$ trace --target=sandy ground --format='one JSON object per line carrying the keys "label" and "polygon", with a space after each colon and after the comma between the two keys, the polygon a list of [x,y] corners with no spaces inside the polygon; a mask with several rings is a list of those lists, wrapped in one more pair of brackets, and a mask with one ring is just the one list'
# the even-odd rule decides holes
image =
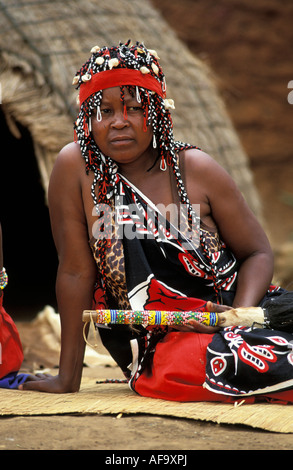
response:
{"label": "sandy ground", "polygon": [[[21,417],[0,417],[0,450],[93,450],[106,451],[101,454],[102,461],[113,453],[107,451],[126,451],[144,450],[148,451],[147,455],[151,456],[153,451],[175,451],[178,455],[182,451],[203,450],[293,450],[293,435],[266,432],[245,426],[223,425],[207,422],[152,415],[74,415],[68,415]],[[23,371],[29,372],[38,370],[49,371],[53,374],[57,374],[58,354],[57,349],[51,341],[52,347],[48,347],[44,335],[39,326],[31,322],[21,322],[17,324],[23,343],[25,358],[23,365]],[[84,369],[84,376],[97,378],[97,380],[123,378],[119,369],[106,360],[106,363],[96,366],[92,363]],[[99,346],[98,351],[104,355],[104,349]],[[189,455],[189,463],[196,456]]]}

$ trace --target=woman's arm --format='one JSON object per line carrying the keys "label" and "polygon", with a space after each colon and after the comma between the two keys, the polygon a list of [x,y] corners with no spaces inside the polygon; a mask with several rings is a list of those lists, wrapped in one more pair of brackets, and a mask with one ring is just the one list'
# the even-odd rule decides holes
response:
{"label": "woman's arm", "polygon": [[[218,228],[221,237],[240,263],[238,275],[237,288],[233,306],[257,306],[267,290],[273,277],[273,254],[267,236],[254,215],[248,206],[236,185],[227,172],[210,157],[202,152],[196,151],[196,155],[189,152],[186,163],[187,170],[186,174],[190,174],[187,190],[191,198],[200,194],[201,202],[201,213],[209,225],[213,220]],[[197,194],[192,187],[197,185]]]}
{"label": "woman's arm", "polygon": [[60,152],[51,176],[48,197],[52,231],[59,259],[59,264],[56,283],[56,293],[61,322],[61,350],[58,376],[52,377],[39,381],[28,382],[23,385],[23,389],[60,393],[78,391],[80,386],[85,348],[85,342],[83,336],[82,310],[92,308],[93,290],[96,279],[96,268],[89,245],[88,230],[82,197],[81,184],[81,174],[84,170],[83,162],[79,152],[79,148],[74,144],[66,147]]}

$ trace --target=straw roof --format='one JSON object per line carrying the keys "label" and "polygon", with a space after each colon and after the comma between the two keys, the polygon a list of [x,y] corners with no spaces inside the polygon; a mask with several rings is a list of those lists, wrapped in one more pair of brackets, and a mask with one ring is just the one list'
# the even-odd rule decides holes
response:
{"label": "straw roof", "polygon": [[73,138],[72,123],[77,114],[76,101],[76,91],[72,85],[72,79],[75,73],[88,58],[93,45],[112,45],[129,39],[143,41],[148,48],[157,50],[167,79],[167,95],[175,101],[176,109],[173,113],[175,138],[197,145],[212,156],[228,170],[242,191],[247,201],[258,217],[261,217],[261,207],[247,159],[215,85],[212,72],[187,49],[148,0],[87,0],[82,2],[75,0],[0,0],[0,78],[2,89],[2,108],[12,131],[14,131],[13,121],[18,121],[31,132],[43,184],[46,191],[53,163],[60,149]]}

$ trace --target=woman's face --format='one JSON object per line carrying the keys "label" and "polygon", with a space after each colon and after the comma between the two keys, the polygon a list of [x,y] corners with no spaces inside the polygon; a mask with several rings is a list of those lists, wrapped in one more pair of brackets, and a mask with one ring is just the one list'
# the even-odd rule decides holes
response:
{"label": "woman's face", "polygon": [[125,87],[125,103],[127,115],[124,114],[124,106],[121,100],[120,87],[114,87],[103,90],[103,96],[100,108],[101,110],[102,120],[98,122],[95,116],[92,117],[92,130],[93,138],[103,154],[110,157],[122,167],[123,165],[144,160],[147,162],[152,161],[153,157],[152,139],[153,133],[150,125],[144,130],[144,120],[142,105],[134,98]]}

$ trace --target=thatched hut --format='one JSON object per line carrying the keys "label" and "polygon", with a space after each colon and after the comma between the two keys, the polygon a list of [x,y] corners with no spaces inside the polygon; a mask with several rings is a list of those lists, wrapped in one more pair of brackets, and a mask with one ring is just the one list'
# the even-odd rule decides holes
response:
{"label": "thatched hut", "polygon": [[[93,45],[110,45],[129,39],[143,41],[147,47],[158,50],[167,79],[168,98],[174,98],[176,109],[173,113],[175,136],[178,140],[191,142],[202,148],[226,168],[237,183],[254,212],[261,218],[261,208],[247,159],[217,90],[212,72],[199,60],[190,53],[151,4],[149,0],[88,0],[80,2],[75,0],[37,0],[32,2],[24,0],[0,0],[0,58],[1,110],[11,134],[19,138],[20,127],[29,133],[45,194],[53,163],[61,147],[73,138],[72,122],[76,115],[76,92],[72,84],[72,78],[79,67],[86,60]],[[9,181],[8,175],[2,175],[5,180]],[[12,148],[9,157],[14,158]],[[17,171],[17,162],[13,172]]]}

